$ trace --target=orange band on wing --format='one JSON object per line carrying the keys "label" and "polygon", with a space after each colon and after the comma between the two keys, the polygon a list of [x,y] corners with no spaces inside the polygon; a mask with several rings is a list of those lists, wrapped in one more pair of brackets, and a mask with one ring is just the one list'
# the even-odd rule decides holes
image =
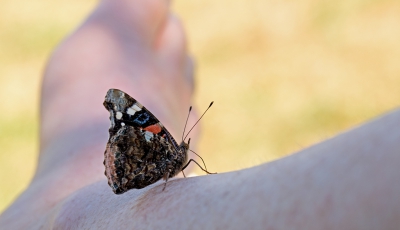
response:
{"label": "orange band on wing", "polygon": [[151,132],[155,134],[159,134],[157,133],[161,132],[162,129],[161,128],[158,124],[154,124],[154,125],[149,126],[143,129],[150,132]]}

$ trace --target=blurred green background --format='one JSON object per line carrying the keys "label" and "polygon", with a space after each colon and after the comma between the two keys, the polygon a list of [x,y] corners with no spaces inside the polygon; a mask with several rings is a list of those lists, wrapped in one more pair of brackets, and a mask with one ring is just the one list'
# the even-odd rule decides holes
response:
{"label": "blurred green background", "polygon": [[[217,0],[173,0],[173,9],[182,19],[188,34],[190,50],[197,60],[196,104],[202,111],[212,99],[216,103],[202,122],[203,132],[199,150],[211,171],[223,172],[257,165],[294,152],[397,107],[400,101],[400,0],[340,0],[336,1],[320,0]],[[29,183],[36,166],[38,152],[38,111],[41,74],[49,54],[59,41],[80,23],[95,5],[96,1],[61,0],[57,1],[43,0],[36,1],[0,0],[0,209],[1,213]]]}

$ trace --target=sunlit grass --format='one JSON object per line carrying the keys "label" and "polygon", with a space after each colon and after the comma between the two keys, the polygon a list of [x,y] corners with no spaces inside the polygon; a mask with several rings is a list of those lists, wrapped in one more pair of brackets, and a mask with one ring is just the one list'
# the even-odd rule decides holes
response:
{"label": "sunlit grass", "polygon": [[0,161],[0,180],[2,183],[0,191],[0,210],[3,210],[28,184],[33,175],[36,162],[36,155],[38,146],[37,137],[37,122],[33,114],[26,114],[24,117],[23,114],[11,120],[3,119],[0,120],[0,144],[1,148]]}
{"label": "sunlit grass", "polygon": [[79,23],[94,5],[94,1],[56,1],[44,0],[40,1],[2,0],[0,4],[0,120],[0,179],[1,183],[0,190],[0,213],[25,189],[33,175],[36,166],[38,150],[38,113],[40,85],[40,77],[46,61],[53,47]]}
{"label": "sunlit grass", "polygon": [[[343,130],[352,127],[398,106],[400,95],[400,2],[393,0],[377,1],[373,0],[327,1],[271,1],[219,0],[188,1],[178,0],[172,2],[177,13],[182,19],[189,37],[189,46],[197,61],[196,104],[202,110],[213,100],[215,104],[202,121],[203,133],[199,149],[210,170],[220,172],[248,167],[278,158],[330,137]],[[0,212],[26,187],[33,173],[37,156],[37,122],[40,76],[46,60],[53,47],[83,19],[96,2],[66,1],[55,1],[46,0],[37,2],[2,0],[0,11],[0,128],[0,179],[2,183],[0,194]]]}

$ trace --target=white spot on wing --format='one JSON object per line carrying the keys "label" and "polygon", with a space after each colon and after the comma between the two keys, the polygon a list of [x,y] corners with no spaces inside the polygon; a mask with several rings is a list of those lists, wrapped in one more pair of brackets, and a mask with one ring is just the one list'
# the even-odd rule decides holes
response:
{"label": "white spot on wing", "polygon": [[116,117],[118,120],[122,118],[122,113],[120,112],[116,112]]}
{"label": "white spot on wing", "polygon": [[124,122],[121,122],[121,125],[122,127],[126,125],[125,124]]}
{"label": "white spot on wing", "polygon": [[131,108],[136,111],[141,111],[142,110],[139,106],[141,105],[137,103],[135,104],[131,107]]}
{"label": "white spot on wing", "polygon": [[128,108],[126,112],[130,115],[133,115],[137,112],[142,110],[141,107],[142,107],[137,101],[136,103],[129,108]]}
{"label": "white spot on wing", "polygon": [[147,131],[145,131],[145,137],[146,141],[150,142],[151,138],[155,137],[153,136],[155,135],[151,132]]}
{"label": "white spot on wing", "polygon": [[129,115],[133,115],[137,112],[131,108],[129,108],[128,107],[127,112]]}

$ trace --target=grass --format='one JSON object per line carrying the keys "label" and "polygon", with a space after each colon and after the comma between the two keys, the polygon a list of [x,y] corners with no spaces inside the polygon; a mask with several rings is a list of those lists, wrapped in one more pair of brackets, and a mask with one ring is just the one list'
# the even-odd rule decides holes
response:
{"label": "grass", "polygon": [[[333,4],[327,0],[311,1],[266,1],[256,0],[184,1],[173,1],[175,11],[181,17],[188,33],[190,50],[197,59],[196,103],[201,111],[211,100],[216,103],[202,121],[203,133],[198,152],[202,155],[211,171],[223,172],[248,167],[278,158],[330,137],[343,130],[352,127],[398,106],[400,93],[400,2],[393,0],[378,1],[340,0]],[[2,100],[0,104],[0,179],[2,183],[0,191],[0,213],[27,186],[33,174],[37,157],[38,124],[37,120],[39,97],[40,76],[46,60],[53,47],[81,21],[94,5],[94,1],[55,1],[46,0],[35,2],[1,0],[0,17],[0,96]]]}

